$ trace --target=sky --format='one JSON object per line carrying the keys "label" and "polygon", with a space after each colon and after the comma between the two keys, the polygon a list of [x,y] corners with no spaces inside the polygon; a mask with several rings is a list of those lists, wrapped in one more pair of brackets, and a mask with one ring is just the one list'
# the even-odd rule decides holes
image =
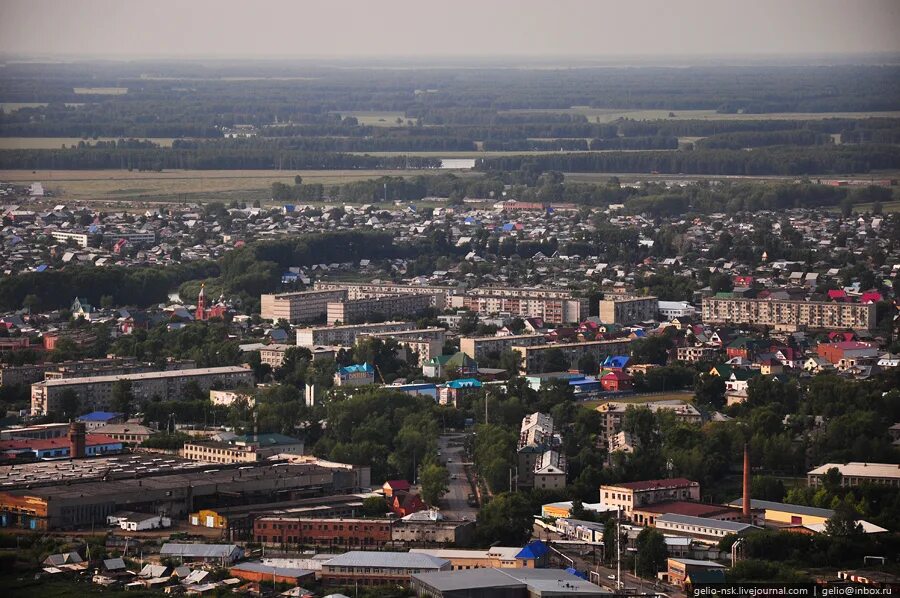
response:
{"label": "sky", "polygon": [[493,57],[514,56],[603,58],[620,56],[837,54],[900,52],[900,0],[331,0],[0,0],[0,53],[66,57],[91,56],[109,58],[160,57],[293,58],[340,57],[359,59],[382,57]]}

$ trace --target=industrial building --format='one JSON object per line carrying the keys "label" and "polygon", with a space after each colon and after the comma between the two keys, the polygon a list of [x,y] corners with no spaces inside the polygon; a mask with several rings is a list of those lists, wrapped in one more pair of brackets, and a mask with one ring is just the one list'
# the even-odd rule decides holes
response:
{"label": "industrial building", "polygon": [[181,399],[188,384],[195,383],[203,391],[208,391],[212,387],[234,388],[240,386],[252,387],[256,382],[252,369],[234,366],[222,367],[154,372],[120,375],[96,376],[50,380],[34,383],[31,388],[31,414],[35,416],[46,415],[60,410],[59,401],[66,391],[71,390],[75,392],[82,408],[94,410],[108,410],[111,406],[113,391],[116,381],[123,380],[131,381],[131,391],[137,404],[140,405],[154,398],[164,401]]}
{"label": "industrial building", "polygon": [[808,485],[814,487],[822,486],[824,477],[831,468],[837,469],[841,476],[841,487],[852,487],[865,483],[900,488],[900,465],[884,463],[852,462],[843,464],[839,463],[827,463],[809,471],[807,475]]}
{"label": "industrial building", "polygon": [[545,598],[554,597],[577,598],[607,598],[614,593],[562,569],[501,569],[491,568],[456,571],[425,572],[413,574],[410,581],[411,590],[418,596],[432,598]]}
{"label": "industrial building", "polygon": [[199,509],[269,502],[275,497],[288,499],[331,494],[337,491],[351,489],[356,480],[355,473],[311,465],[277,464],[237,467],[221,466],[215,468],[206,463],[203,469],[193,469],[175,473],[162,473],[145,466],[135,474],[143,477],[124,479],[103,479],[78,483],[55,481],[45,486],[0,491],[0,520],[5,526],[44,530],[77,528],[105,523],[107,516],[123,510],[163,514],[173,519],[185,517]]}
{"label": "industrial building", "polygon": [[621,510],[627,519],[633,520],[634,512],[642,507],[669,501],[700,501],[700,486],[698,482],[683,478],[673,478],[671,479],[648,480],[600,486],[600,497],[602,502],[612,508]]}
{"label": "industrial building", "polygon": [[411,575],[431,571],[449,571],[451,566],[450,561],[423,554],[392,552],[366,551],[350,551],[323,563],[321,571],[321,583],[326,586],[353,586],[357,584],[362,587],[408,585]]}

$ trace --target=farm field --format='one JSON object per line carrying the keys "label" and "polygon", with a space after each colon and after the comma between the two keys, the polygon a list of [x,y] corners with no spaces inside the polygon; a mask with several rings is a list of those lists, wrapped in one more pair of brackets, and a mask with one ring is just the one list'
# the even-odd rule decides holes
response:
{"label": "farm field", "polygon": [[435,170],[322,170],[310,171],[248,170],[175,170],[159,172],[142,172],[122,170],[82,170],[60,171],[0,170],[0,180],[24,184],[39,181],[62,200],[131,201],[158,203],[185,201],[266,201],[270,199],[270,188],[273,181],[293,185],[294,175],[300,175],[305,183],[320,183],[327,186],[386,176],[413,176],[421,174],[434,174]]}
{"label": "farm field", "polygon": [[[116,141],[121,138],[111,137],[102,137],[86,139],[74,137],[0,137],[0,150],[31,149],[59,149],[64,145],[68,147],[75,145],[82,141],[91,145],[99,141]],[[173,138],[143,138],[164,147],[171,147],[174,140]]]}
{"label": "farm field", "polygon": [[[519,109],[504,111],[500,113],[546,113],[584,115],[592,122],[611,122],[621,118],[625,118],[637,120],[655,120],[659,119],[672,120],[816,120],[832,118],[900,118],[900,111],[864,112],[783,113],[745,114],[722,114],[712,110],[639,110],[594,108],[586,106],[576,106],[566,109]],[[670,112],[674,113],[674,117],[669,116]]]}
{"label": "farm field", "polygon": [[77,95],[123,95],[128,93],[128,87],[74,87],[73,92]]}

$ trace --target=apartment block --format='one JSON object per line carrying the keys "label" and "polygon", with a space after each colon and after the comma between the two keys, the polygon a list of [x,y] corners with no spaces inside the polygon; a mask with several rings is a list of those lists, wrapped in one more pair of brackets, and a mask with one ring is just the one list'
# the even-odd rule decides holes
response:
{"label": "apartment block", "polygon": [[516,346],[531,346],[545,344],[547,338],[542,334],[527,334],[523,335],[494,336],[476,337],[460,337],[460,350],[476,361],[493,354],[499,354]]}
{"label": "apartment block", "polygon": [[438,327],[433,328],[415,329],[406,331],[371,333],[357,336],[357,342],[366,338],[395,341],[400,349],[397,353],[402,353],[401,358],[408,359],[413,352],[418,358],[419,367],[434,357],[441,355],[446,338],[446,329]]}
{"label": "apartment block", "polygon": [[[621,425],[625,414],[629,408],[635,408],[634,405],[618,402],[607,402],[597,407],[597,411],[601,414],[600,440],[604,443],[609,443],[610,439],[621,431]],[[702,420],[702,414],[692,405],[679,400],[669,400],[644,403],[640,405],[654,413],[663,412],[672,413],[680,422],[690,424],[700,424]]]}
{"label": "apartment block", "polygon": [[711,361],[717,359],[722,352],[720,348],[708,346],[690,346],[688,347],[679,347],[677,350],[677,360],[685,362],[694,362]]}
{"label": "apartment block", "polygon": [[64,244],[71,242],[73,242],[80,247],[85,248],[92,246],[99,246],[100,236],[97,235],[79,232],[55,231],[50,234],[54,240]]}
{"label": "apartment block", "polygon": [[291,323],[310,322],[326,318],[328,302],[345,301],[348,295],[346,290],[315,290],[276,294],[261,294],[261,319],[273,321],[284,320]]}
{"label": "apartment block", "polygon": [[850,303],[757,299],[712,297],[703,299],[701,313],[703,322],[718,324],[737,324],[767,326],[784,331],[795,331],[805,329],[845,329],[870,330],[876,326],[876,307],[874,303]]}
{"label": "apartment block", "polygon": [[414,330],[416,326],[414,322],[389,322],[366,324],[354,324],[335,326],[323,326],[298,329],[296,333],[296,345],[303,347],[312,347],[322,345],[330,346],[334,345],[351,346],[355,344],[358,335],[367,334],[380,334]]}
{"label": "apartment block", "polygon": [[60,410],[59,401],[66,391],[73,390],[78,397],[82,408],[93,410],[110,410],[114,385],[118,380],[127,380],[131,382],[135,403],[141,405],[157,397],[163,401],[181,399],[188,383],[196,383],[204,393],[216,385],[226,388],[233,388],[239,386],[253,386],[255,382],[253,371],[242,367],[230,366],[223,367],[101,376],[47,380],[31,384],[31,414],[37,416]]}
{"label": "apartment block", "polygon": [[535,289],[501,288],[479,288],[467,291],[465,295],[453,297],[452,306],[469,309],[482,315],[505,314],[516,317],[529,318],[541,318],[550,323],[577,323],[588,315],[588,299],[574,297],[571,291]]}
{"label": "apartment block", "polygon": [[427,295],[432,296],[432,306],[442,311],[449,303],[450,297],[457,291],[456,287],[430,285],[408,285],[389,283],[351,283],[329,282],[316,282],[313,288],[317,290],[339,290],[346,291],[348,300],[370,299],[398,295]]}
{"label": "apartment block", "polygon": [[629,340],[611,340],[607,341],[591,341],[574,343],[545,344],[529,346],[514,345],[511,350],[519,352],[522,358],[520,369],[522,374],[534,373],[544,371],[543,365],[548,352],[559,350],[566,356],[569,362],[569,369],[577,369],[579,360],[583,355],[592,354],[599,364],[608,356],[619,355],[628,352]]}
{"label": "apartment block", "polygon": [[376,316],[385,318],[404,317],[413,316],[435,305],[437,294],[406,294],[404,295],[391,295],[365,299],[332,301],[326,304],[327,323],[360,323]]}
{"label": "apartment block", "polygon": [[626,325],[656,320],[659,312],[659,302],[657,297],[650,296],[634,297],[636,296],[625,297],[605,298],[599,301],[599,317],[602,322],[608,324],[617,324]]}

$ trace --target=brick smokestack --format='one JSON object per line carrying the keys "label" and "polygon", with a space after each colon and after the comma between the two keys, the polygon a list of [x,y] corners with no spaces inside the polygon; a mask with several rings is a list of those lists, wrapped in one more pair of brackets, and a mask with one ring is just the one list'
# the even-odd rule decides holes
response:
{"label": "brick smokestack", "polygon": [[85,457],[86,428],[84,422],[72,422],[69,427],[70,454],[70,458],[75,459],[80,459]]}
{"label": "brick smokestack", "polygon": [[749,447],[745,443],[743,461],[743,490],[742,511],[743,519],[748,523],[752,523],[751,510],[750,472],[750,460]]}

